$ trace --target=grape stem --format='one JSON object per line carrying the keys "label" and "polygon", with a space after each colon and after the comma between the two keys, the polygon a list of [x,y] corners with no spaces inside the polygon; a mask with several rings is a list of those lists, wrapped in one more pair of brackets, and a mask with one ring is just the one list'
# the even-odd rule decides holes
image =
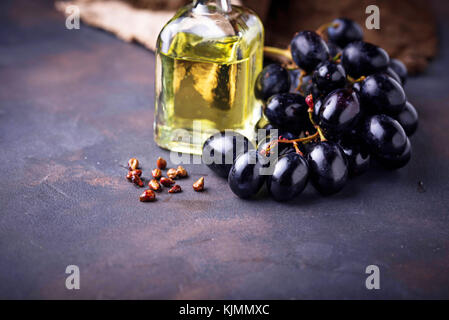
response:
{"label": "grape stem", "polygon": [[327,141],[326,137],[324,135],[320,126],[316,124],[314,120],[313,119],[313,108],[310,108],[310,106],[308,111],[309,115],[309,119],[310,121],[317,131],[318,136],[319,134],[320,140],[321,141]]}
{"label": "grape stem", "polygon": [[347,80],[352,84],[359,82],[360,82],[366,79],[366,77],[364,76],[362,76],[357,79],[352,78],[351,76],[347,75]]}
{"label": "grape stem", "polygon": [[317,131],[318,136],[319,134],[320,140],[321,141],[327,141],[326,137],[324,135],[320,126],[316,124],[313,118],[314,107],[313,96],[310,94],[306,99],[306,103],[307,103],[309,107],[308,109],[309,119],[311,123],[315,128]]}
{"label": "grape stem", "polygon": [[327,140],[323,133],[321,128],[318,125],[315,127],[320,137],[320,141],[327,141]]}
{"label": "grape stem", "polygon": [[268,46],[264,46],[264,53],[282,57],[292,60],[292,57],[289,49],[284,49]]}
{"label": "grape stem", "polygon": [[342,53],[340,52],[336,54],[332,59],[333,62],[335,62],[339,63],[340,59],[342,55]]}
{"label": "grape stem", "polygon": [[[310,135],[306,137],[295,139],[289,140],[281,138],[280,139],[276,139],[270,142],[266,148],[260,151],[261,154],[266,155],[273,147],[279,143],[290,143],[294,144],[294,146],[299,142],[304,144],[314,140],[319,137],[319,133],[318,131],[312,135]],[[303,155],[299,148],[296,150],[297,146],[296,145],[295,150],[298,151],[299,149],[300,154]]]}
{"label": "grape stem", "polygon": [[316,28],[316,33],[322,37],[324,33],[328,28],[333,27],[335,28],[339,26],[339,24],[337,23],[332,22],[321,25],[317,30]]}
{"label": "grape stem", "polygon": [[304,155],[299,148],[297,142],[293,142],[293,145],[297,154],[302,155],[300,156],[304,157]]}
{"label": "grape stem", "polygon": [[274,139],[276,140],[271,141],[266,148],[261,150],[261,154],[266,156],[271,149],[279,142],[279,139]]}
{"label": "grape stem", "polygon": [[307,73],[303,70],[302,69],[299,76],[299,80],[297,88],[294,90],[301,93],[302,94],[304,94],[304,92],[302,91],[303,79],[306,74],[307,76]]}
{"label": "grape stem", "polygon": [[316,129],[317,125],[314,120],[313,117],[313,109],[308,108],[310,109],[308,111],[309,115],[309,119],[312,124]]}
{"label": "grape stem", "polygon": [[312,135],[302,138],[294,139],[290,140],[284,139],[280,139],[276,141],[279,143],[298,143],[296,142],[306,143],[315,139],[319,136],[319,133],[317,132]]}

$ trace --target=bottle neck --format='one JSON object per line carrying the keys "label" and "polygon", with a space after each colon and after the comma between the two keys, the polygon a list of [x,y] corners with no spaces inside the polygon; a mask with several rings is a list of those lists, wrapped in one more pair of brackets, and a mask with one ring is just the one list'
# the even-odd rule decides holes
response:
{"label": "bottle neck", "polygon": [[[202,12],[205,8],[203,7],[211,6],[209,5],[216,7],[217,11],[224,12],[226,13],[231,11],[232,10],[231,5],[231,0],[193,0],[193,5],[195,9],[200,9]],[[204,10],[207,11],[209,10]]]}

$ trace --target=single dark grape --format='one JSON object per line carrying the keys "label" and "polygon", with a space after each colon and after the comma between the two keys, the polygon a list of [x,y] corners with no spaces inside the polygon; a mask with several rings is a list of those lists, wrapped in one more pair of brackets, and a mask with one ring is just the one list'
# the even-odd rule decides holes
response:
{"label": "single dark grape", "polygon": [[406,81],[407,81],[408,73],[407,67],[401,61],[397,59],[391,59],[390,64],[390,66],[399,77],[400,77],[402,85],[405,85]]}
{"label": "single dark grape", "polygon": [[293,60],[297,65],[299,67],[304,70],[308,73],[313,71],[317,66],[321,62],[329,59],[329,49],[324,41],[316,32],[312,31],[301,31],[294,36],[291,42],[290,47],[291,52]]}
{"label": "single dark grape", "polygon": [[402,82],[399,76],[391,67],[388,67],[384,73],[385,74],[390,77],[397,81],[402,87]]}
{"label": "single dark grape", "polygon": [[348,162],[348,168],[350,176],[354,176],[359,175],[365,172],[369,169],[370,165],[370,153],[367,148],[363,143],[359,144],[352,141],[344,139],[339,143],[345,155]]}
{"label": "single dark grape", "polygon": [[251,150],[238,156],[233,165],[229,173],[228,179],[228,183],[232,192],[241,198],[249,198],[257,194],[265,181],[267,176],[261,174],[261,170],[263,166],[263,162],[261,161],[261,157],[256,150]]}
{"label": "single dark grape", "polygon": [[410,161],[411,157],[411,144],[409,139],[407,137],[406,146],[404,150],[401,154],[395,155],[388,155],[379,156],[376,158],[379,163],[386,168],[391,170],[398,169],[403,167]]}
{"label": "single dark grape", "polygon": [[343,51],[341,61],[346,73],[352,77],[357,79],[362,76],[367,76],[379,72],[385,71],[389,65],[390,60],[387,52],[383,49],[372,44],[360,41],[354,42],[347,45]]}
{"label": "single dark grape", "polygon": [[408,136],[409,136],[413,135],[416,130],[418,126],[418,114],[416,110],[413,105],[409,102],[407,101],[405,106],[403,110],[399,114],[395,116],[395,118],[401,125]]}
{"label": "single dark grape", "polygon": [[383,74],[376,74],[368,77],[361,83],[361,87],[359,92],[360,102],[364,109],[371,113],[384,113],[390,115],[396,115],[402,111],[406,102],[406,95],[401,85],[396,81],[390,77]]}
{"label": "single dark grape", "polygon": [[255,95],[257,99],[266,100],[273,95],[279,93],[284,93],[289,92],[290,86],[290,77],[289,72],[278,64],[271,64],[266,66],[258,76],[256,80],[255,87]]}
{"label": "single dark grape", "polygon": [[384,157],[388,155],[400,155],[406,147],[407,140],[407,136],[401,125],[394,119],[386,115],[381,114],[367,117],[364,124],[364,130],[363,134],[365,142],[369,147],[371,152],[379,156]]}
{"label": "single dark grape", "polygon": [[363,31],[361,26],[352,20],[345,18],[338,18],[331,22],[336,25],[331,27],[327,28],[327,34],[329,38],[329,41],[343,48],[347,46],[350,42],[359,41],[363,40]]}
{"label": "single dark grape", "polygon": [[277,94],[271,97],[264,108],[264,113],[270,123],[276,127],[280,128],[284,131],[295,133],[299,133],[304,127],[305,129],[308,119],[308,112],[307,114],[308,107],[303,96],[299,94],[291,93],[284,93],[280,94]]}
{"label": "single dark grape", "polygon": [[203,145],[202,154],[202,160],[209,168],[221,177],[227,177],[235,159],[240,154],[254,148],[247,138],[238,133],[230,131],[222,131],[224,132],[217,133],[208,138]]}
{"label": "single dark grape", "polygon": [[358,97],[357,97],[356,93],[347,89],[337,89],[329,94],[324,101],[319,112],[319,124],[328,134],[336,134],[340,133],[354,125],[360,116],[361,111]]}
{"label": "single dark grape", "polygon": [[346,183],[348,176],[348,169],[346,157],[343,151],[339,145],[330,141],[322,141],[324,142],[319,142],[312,146],[308,155],[309,170],[311,181],[317,190],[323,194],[328,195],[335,193],[341,190]]}
{"label": "single dark grape", "polygon": [[319,64],[313,74],[313,82],[317,87],[321,91],[326,94],[336,89],[343,88],[346,84],[346,74],[344,68],[339,64],[334,63],[329,61],[326,61]]}
{"label": "single dark grape", "polygon": [[347,46],[350,43],[356,41],[361,41],[363,38],[363,31],[360,25],[352,20],[345,18],[338,18],[333,21],[333,24],[336,24],[336,26],[332,26],[327,29],[329,41],[343,48]]}
{"label": "single dark grape", "polygon": [[307,185],[308,177],[308,165],[305,158],[297,153],[291,152],[279,158],[275,165],[273,173],[267,180],[267,186],[270,193],[275,200],[280,201],[287,201],[292,199],[301,193]]}

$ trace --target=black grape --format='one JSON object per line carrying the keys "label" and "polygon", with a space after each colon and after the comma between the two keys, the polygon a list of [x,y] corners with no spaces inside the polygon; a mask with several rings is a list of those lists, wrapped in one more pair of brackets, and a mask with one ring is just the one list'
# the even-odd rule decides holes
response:
{"label": "black grape", "polygon": [[388,67],[384,73],[385,74],[389,76],[398,82],[402,87],[402,82],[399,76],[391,67]]}
{"label": "black grape", "polygon": [[279,93],[284,93],[289,92],[290,86],[290,77],[289,72],[278,64],[271,64],[266,66],[258,76],[256,80],[255,87],[255,95],[257,99],[266,100],[273,95]]}
{"label": "black grape", "polygon": [[407,136],[401,125],[394,119],[386,115],[381,114],[368,117],[365,121],[364,126],[364,131],[363,133],[366,144],[370,147],[370,151],[375,154],[382,157],[389,155],[400,155],[406,147],[407,141]]}
{"label": "black grape", "polygon": [[336,134],[340,133],[354,125],[361,113],[359,99],[355,93],[347,89],[337,89],[328,95],[320,108],[319,115],[319,124],[328,134]]}
{"label": "black grape", "polygon": [[309,170],[312,183],[318,191],[325,195],[329,195],[340,191],[346,183],[348,176],[348,169],[346,157],[343,151],[339,145],[330,141],[325,141],[317,143],[311,147],[308,156]]}
{"label": "black grape", "polygon": [[224,132],[217,133],[208,138],[203,145],[202,154],[203,162],[213,171],[221,177],[227,177],[235,159],[240,154],[254,148],[247,138],[238,133],[229,131],[222,131]]}
{"label": "black grape", "polygon": [[383,49],[372,44],[360,41],[354,42],[347,45],[343,51],[341,61],[346,73],[352,77],[357,79],[362,76],[367,76],[379,72],[385,71],[389,65],[390,61],[388,53]]}
{"label": "black grape", "polygon": [[390,115],[395,115],[401,112],[404,108],[406,101],[406,95],[401,85],[396,81],[390,77],[383,74],[376,74],[368,77],[362,82],[359,93],[360,101],[364,108],[371,113],[384,113]]}
{"label": "black grape", "polygon": [[390,66],[399,77],[400,77],[402,85],[405,85],[406,81],[407,81],[408,73],[407,67],[401,61],[397,59],[391,59],[390,64]]}
{"label": "black grape", "polygon": [[399,154],[386,154],[381,156],[377,156],[377,161],[383,166],[388,169],[395,170],[393,169],[398,169],[403,167],[410,161],[411,157],[411,144],[409,139],[407,138],[406,144],[405,148],[403,152]]}
{"label": "black grape", "polygon": [[291,152],[279,158],[275,165],[272,175],[267,179],[267,186],[270,193],[275,200],[280,201],[287,201],[292,199],[301,193],[307,185],[308,177],[308,165],[305,158],[297,153]]}
{"label": "black grape", "polygon": [[293,60],[297,65],[299,67],[308,73],[313,71],[317,66],[321,62],[329,59],[329,49],[324,41],[316,32],[312,31],[301,31],[295,35],[290,44],[290,48]]}
{"label": "black grape", "polygon": [[339,18],[331,22],[337,25],[330,27],[327,29],[329,41],[343,48],[347,46],[350,42],[359,41],[363,39],[363,31],[360,25],[356,23],[352,20],[345,18]]}
{"label": "black grape", "polygon": [[245,153],[244,153],[237,157],[229,173],[228,179],[228,183],[232,192],[241,198],[249,198],[257,194],[265,181],[267,176],[261,174],[261,170],[264,164],[259,153],[255,150],[251,150]]}
{"label": "black grape", "polygon": [[413,105],[409,102],[407,101],[405,106],[403,110],[397,115],[396,114],[395,118],[401,125],[408,136],[410,136],[414,134],[418,126],[418,114],[416,110]]}
{"label": "black grape", "polygon": [[307,126],[308,118],[308,112],[307,114],[308,107],[303,96],[299,94],[291,93],[284,93],[282,94],[277,94],[271,97],[264,108],[264,114],[270,122],[274,126],[293,133],[298,133]]}
{"label": "black grape", "polygon": [[334,63],[329,61],[326,61],[319,64],[313,74],[313,82],[320,91],[324,94],[326,94],[336,89],[343,88],[346,83],[346,74],[344,68],[339,64]]}

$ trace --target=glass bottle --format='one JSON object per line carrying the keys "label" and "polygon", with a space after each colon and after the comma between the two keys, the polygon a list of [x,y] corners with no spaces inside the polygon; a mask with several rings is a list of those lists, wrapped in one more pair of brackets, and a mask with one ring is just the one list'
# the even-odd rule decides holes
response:
{"label": "glass bottle", "polygon": [[211,134],[227,129],[239,132],[251,139],[254,137],[254,128],[261,115],[261,107],[254,95],[254,82],[262,68],[264,32],[263,25],[255,13],[248,9],[230,4],[230,0],[197,0],[179,10],[160,32],[157,43],[156,62],[154,138],[157,144],[162,147],[174,151],[196,154],[201,154],[202,144]]}

